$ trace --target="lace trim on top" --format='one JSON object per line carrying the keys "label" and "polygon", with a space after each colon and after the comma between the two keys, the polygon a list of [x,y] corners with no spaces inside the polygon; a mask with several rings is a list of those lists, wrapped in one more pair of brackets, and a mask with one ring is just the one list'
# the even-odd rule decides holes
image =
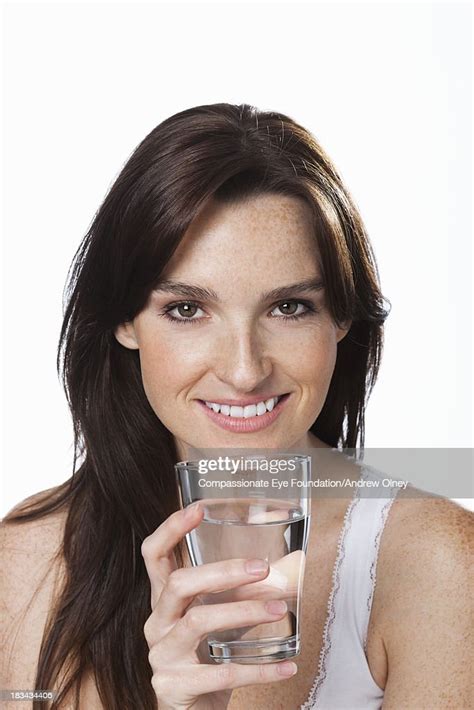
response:
{"label": "lace trim on top", "polygon": [[319,658],[318,669],[316,677],[309,694],[308,700],[301,706],[300,710],[309,710],[313,707],[320,689],[326,677],[327,671],[326,669],[328,654],[331,647],[330,629],[335,619],[335,600],[336,594],[340,586],[340,570],[342,562],[345,556],[345,541],[351,522],[352,515],[355,507],[360,500],[359,489],[356,489],[355,493],[345,512],[342,528],[338,539],[336,561],[333,569],[331,590],[328,601],[327,610],[327,614],[323,634],[322,645]]}
{"label": "lace trim on top", "polygon": [[[346,510],[342,527],[338,540],[336,560],[334,565],[332,577],[332,585],[327,607],[327,614],[323,634],[322,645],[319,658],[317,674],[305,703],[300,706],[300,710],[310,710],[314,707],[319,693],[327,674],[327,664],[329,652],[332,646],[330,631],[335,618],[335,599],[340,586],[340,571],[345,555],[345,543],[348,531],[350,529],[352,517],[354,510],[361,499],[360,495],[362,488],[357,488],[351,501]],[[371,584],[371,592],[367,601],[368,609],[370,610],[376,582],[376,565],[381,536],[389,510],[398,489],[390,489],[390,498],[384,506],[381,513],[382,522],[375,540],[376,554],[370,570]],[[359,480],[367,480],[370,476],[370,472],[363,466]],[[364,651],[367,639],[364,638]]]}

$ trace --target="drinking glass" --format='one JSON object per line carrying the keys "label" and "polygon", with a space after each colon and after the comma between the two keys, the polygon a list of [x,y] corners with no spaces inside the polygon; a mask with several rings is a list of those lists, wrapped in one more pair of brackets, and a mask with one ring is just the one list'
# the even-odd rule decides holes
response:
{"label": "drinking glass", "polygon": [[311,456],[280,452],[276,457],[253,455],[227,457],[227,468],[211,469],[208,459],[178,462],[175,466],[182,508],[199,501],[204,509],[204,516],[199,526],[186,535],[187,548],[193,566],[236,558],[244,559],[261,558],[269,563],[269,574],[265,579],[228,590],[199,596],[201,603],[210,604],[250,599],[267,601],[276,599],[286,601],[289,610],[281,620],[249,627],[214,632],[208,636],[210,657],[218,662],[263,663],[292,657],[300,653],[300,612],[305,562],[310,523],[310,506]]}

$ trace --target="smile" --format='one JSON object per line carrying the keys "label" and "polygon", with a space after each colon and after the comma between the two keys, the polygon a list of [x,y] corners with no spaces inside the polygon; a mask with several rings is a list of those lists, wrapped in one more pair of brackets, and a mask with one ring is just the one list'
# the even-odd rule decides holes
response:
{"label": "smile", "polygon": [[253,404],[244,406],[238,406],[221,403],[216,403],[209,401],[197,400],[204,413],[215,423],[222,428],[230,431],[239,432],[249,432],[258,431],[265,428],[271,424],[277,419],[291,394],[287,393]]}

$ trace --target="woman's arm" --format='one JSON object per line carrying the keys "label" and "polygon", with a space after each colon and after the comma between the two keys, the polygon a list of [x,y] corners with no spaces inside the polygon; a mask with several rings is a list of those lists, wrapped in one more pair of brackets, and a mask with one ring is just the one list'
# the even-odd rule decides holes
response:
{"label": "woman's arm", "polygon": [[473,658],[471,630],[473,589],[469,563],[473,537],[473,514],[444,499],[432,499],[414,500],[404,499],[398,501],[394,524],[378,572],[379,595],[383,601],[379,622],[388,662],[388,672],[383,705],[384,710],[452,709],[459,710],[474,707],[472,694]]}

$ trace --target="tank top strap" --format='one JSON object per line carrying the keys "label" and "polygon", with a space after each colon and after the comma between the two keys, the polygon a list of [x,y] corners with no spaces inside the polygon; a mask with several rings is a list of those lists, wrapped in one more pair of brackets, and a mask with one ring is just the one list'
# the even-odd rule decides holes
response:
{"label": "tank top strap", "polygon": [[317,674],[307,700],[300,709],[323,708],[328,710],[333,707],[364,708],[380,707],[383,692],[372,678],[366,656],[367,632],[375,587],[377,562],[381,538],[390,508],[399,489],[369,466],[361,463],[361,473],[356,490],[346,510],[339,538],[321,650]]}
{"label": "tank top strap", "polygon": [[344,575],[344,584],[340,587],[339,611],[346,618],[352,618],[357,635],[365,652],[366,648],[368,627],[375,588],[378,556],[381,539],[390,508],[399,489],[386,479],[369,466],[364,464],[361,471],[360,481],[363,485],[358,490],[354,498],[357,502],[354,506],[344,541],[344,554],[339,575]]}

